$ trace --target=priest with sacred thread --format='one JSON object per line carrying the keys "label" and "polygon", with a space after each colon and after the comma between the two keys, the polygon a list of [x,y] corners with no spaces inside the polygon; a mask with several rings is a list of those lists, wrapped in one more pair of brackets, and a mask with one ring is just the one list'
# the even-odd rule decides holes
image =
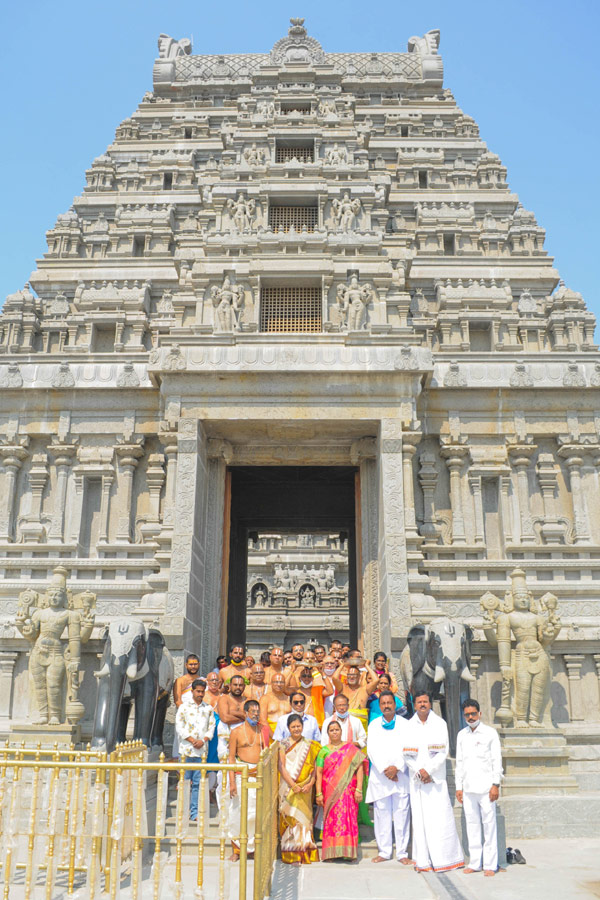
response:
{"label": "priest with sacred thread", "polygon": [[403,755],[410,774],[410,796],[413,830],[413,853],[416,871],[445,871],[464,867],[464,858],[456,828],[446,780],[446,762],[449,746],[447,724],[431,710],[431,696],[427,693],[417,693],[414,699],[415,714],[408,723],[403,750]]}

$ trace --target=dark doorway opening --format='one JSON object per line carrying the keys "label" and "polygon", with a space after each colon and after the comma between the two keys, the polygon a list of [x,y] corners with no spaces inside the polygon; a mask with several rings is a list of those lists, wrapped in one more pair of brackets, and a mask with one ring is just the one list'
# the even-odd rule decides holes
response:
{"label": "dark doorway opening", "polygon": [[227,648],[234,642],[246,643],[247,590],[248,572],[248,537],[255,532],[275,531],[297,534],[328,531],[339,533],[347,543],[348,555],[348,598],[350,643],[357,647],[358,633],[357,557],[356,499],[358,490],[358,470],[353,467],[334,467],[279,466],[275,467],[231,467],[228,471],[230,504],[229,509],[229,546],[227,604]]}

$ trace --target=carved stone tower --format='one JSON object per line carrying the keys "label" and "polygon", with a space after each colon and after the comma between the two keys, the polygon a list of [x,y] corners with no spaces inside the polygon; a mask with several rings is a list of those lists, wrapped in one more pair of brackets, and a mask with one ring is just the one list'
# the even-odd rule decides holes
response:
{"label": "carved stone tower", "polygon": [[[411,625],[447,614],[475,628],[473,666],[486,716],[500,704],[498,660],[484,640],[479,599],[486,590],[503,594],[515,566],[524,570],[534,596],[551,591],[558,597],[563,627],[553,647],[553,721],[574,732],[599,732],[600,538],[600,359],[593,341],[594,321],[581,296],[563,285],[544,248],[544,231],[507,186],[506,170],[444,84],[438,31],[409,39],[407,53],[327,53],[296,19],[269,54],[192,55],[190,42],[160,36],[153,88],[86,173],[86,188],[47,234],[48,248],[25,288],[8,297],[0,319],[0,505],[1,721],[29,715],[24,641],[11,624],[19,592],[65,564],[75,587],[97,594],[96,626],[127,614],[158,622],[177,658],[194,649],[208,670],[227,639],[246,627],[231,611],[248,586],[233,579],[235,474],[318,467],[330,513],[337,495],[322,470],[342,472],[354,543],[349,594],[357,637],[369,656],[380,648],[398,658]],[[87,647],[81,697],[90,709],[99,627]]]}

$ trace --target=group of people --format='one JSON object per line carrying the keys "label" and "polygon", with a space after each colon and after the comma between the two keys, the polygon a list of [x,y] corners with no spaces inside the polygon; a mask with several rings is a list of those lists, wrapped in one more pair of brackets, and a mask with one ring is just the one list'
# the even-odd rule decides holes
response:
{"label": "group of people", "polygon": [[[279,825],[282,861],[292,864],[358,858],[359,823],[373,824],[378,851],[374,864],[391,859],[395,842],[396,859],[403,865],[413,865],[417,871],[446,871],[465,866],[446,781],[448,733],[445,721],[433,712],[431,696],[425,692],[410,698],[401,694],[384,653],[376,653],[372,666],[359,651],[334,641],[328,649],[320,645],[309,650],[297,643],[289,652],[275,646],[257,662],[239,645],[232,646],[229,659],[219,658],[216,667],[203,679],[198,677],[199,661],[193,654],[186,659],[186,673],[175,681],[177,744],[173,752],[189,758],[206,755],[207,762],[248,764],[250,781],[255,780],[261,751],[273,741],[279,742]],[[482,723],[478,701],[470,699],[462,704],[467,725],[458,735],[456,766],[456,799],[464,806],[470,853],[466,874],[482,870],[489,877],[498,870],[495,804],[503,771],[498,732]],[[229,832],[233,861],[239,858],[241,775],[229,772]],[[252,854],[256,791],[248,791],[248,852]],[[190,819],[197,819],[199,771],[191,771]],[[209,774],[212,799],[217,802],[217,775]],[[407,856],[412,820],[412,859]],[[372,803],[373,823],[367,805]]]}

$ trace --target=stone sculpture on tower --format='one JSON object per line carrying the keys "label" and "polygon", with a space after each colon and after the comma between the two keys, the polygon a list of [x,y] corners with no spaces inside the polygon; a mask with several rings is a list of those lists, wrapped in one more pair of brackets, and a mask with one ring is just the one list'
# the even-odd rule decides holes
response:
{"label": "stone sculpture on tower", "polygon": [[[91,636],[95,621],[94,609],[96,600],[95,594],[87,591],[74,597],[66,589],[67,570],[60,566],[55,568],[50,584],[45,594],[41,595],[31,589],[20,593],[18,611],[15,618],[15,624],[20,633],[33,644],[29,661],[29,670],[38,706],[38,716],[34,724],[47,725],[58,725],[63,723],[65,718],[69,724],[74,725],[82,718],[85,709],[78,696],[80,683],[81,645],[87,642]],[[66,628],[68,641],[61,640]]]}
{"label": "stone sculpture on tower", "polygon": [[[525,572],[517,568],[511,573],[512,589],[506,593],[504,603],[488,591],[481,599],[481,605],[484,612],[484,633],[489,643],[497,648],[502,682],[502,702],[497,714],[499,720],[504,724],[509,724],[514,717],[510,706],[511,688],[514,692],[514,708],[517,727],[545,727],[544,714],[548,703],[551,678],[551,666],[548,648],[560,633],[561,623],[556,613],[557,599],[553,594],[547,593],[539,600],[539,609],[527,587]],[[515,640],[514,650],[511,643],[511,635]]]}

